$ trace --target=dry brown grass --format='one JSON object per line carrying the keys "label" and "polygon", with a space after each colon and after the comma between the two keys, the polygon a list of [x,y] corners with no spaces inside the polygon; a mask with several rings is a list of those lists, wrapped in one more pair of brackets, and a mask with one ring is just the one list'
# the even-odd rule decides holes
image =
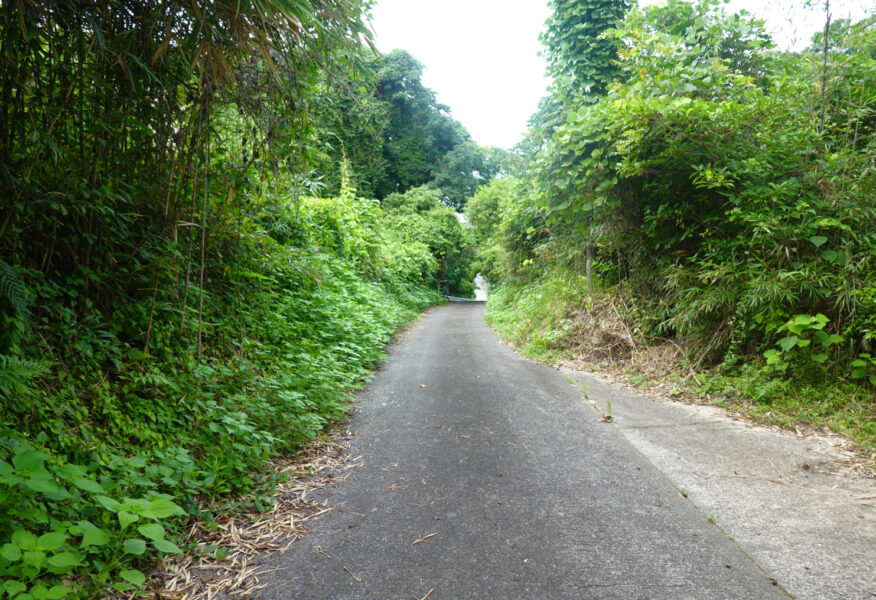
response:
{"label": "dry brown grass", "polygon": [[[556,365],[590,373],[604,380],[630,388],[638,392],[676,401],[700,404],[712,404],[715,399],[708,394],[701,396],[695,390],[700,384],[696,371],[685,357],[685,350],[673,340],[664,340],[657,344],[648,344],[632,335],[630,328],[624,323],[614,302],[620,301],[606,296],[594,295],[591,308],[575,308],[565,318],[572,323],[567,332],[558,342],[561,357],[556,361]],[[845,436],[832,432],[829,428],[797,423],[792,431],[800,438],[816,436],[827,439],[841,457],[838,462],[865,477],[876,477],[876,455],[861,448],[859,444]],[[749,412],[750,402],[744,398],[722,399],[732,418],[758,422],[762,426],[778,430],[789,430],[769,422],[771,413],[756,418]]]}
{"label": "dry brown grass", "polygon": [[[361,465],[347,451],[352,432],[344,428],[315,441],[294,458],[275,460],[276,472],[289,474],[289,479],[278,485],[273,495],[273,508],[265,513],[218,517],[209,528],[202,520],[190,524],[184,541],[195,545],[193,549],[182,555],[168,557],[151,573],[146,592],[139,597],[148,599],[209,600],[219,597],[252,598],[268,584],[260,582],[259,577],[269,571],[259,566],[258,557],[266,553],[283,553],[306,533],[310,522],[335,509],[327,505],[328,500],[317,496],[316,491],[344,480],[352,469]],[[209,546],[225,549],[227,554],[221,559],[205,550]],[[131,599],[133,595],[114,594],[114,599]]]}
{"label": "dry brown grass", "polygon": [[675,374],[685,380],[695,377],[693,373],[686,365],[684,350],[673,340],[665,340],[658,344],[646,343],[632,333],[631,329],[623,320],[614,298],[595,295],[589,307],[578,307],[565,316],[570,325],[567,333],[559,342],[562,358],[557,361],[560,366],[597,373],[615,382],[630,383],[630,374],[638,375],[637,386],[656,391],[661,390],[676,396],[683,394],[682,388],[666,383],[668,376]]}

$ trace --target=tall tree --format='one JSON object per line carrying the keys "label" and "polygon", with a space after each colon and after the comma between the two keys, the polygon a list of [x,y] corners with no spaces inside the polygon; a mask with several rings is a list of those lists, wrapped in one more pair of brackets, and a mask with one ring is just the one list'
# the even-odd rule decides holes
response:
{"label": "tall tree", "polygon": [[488,183],[502,171],[506,153],[499,148],[481,148],[472,141],[463,141],[439,159],[439,164],[429,185],[443,191],[443,203],[460,210],[479,187]]}
{"label": "tall tree", "polygon": [[551,91],[567,106],[572,106],[579,102],[591,103],[597,101],[618,71],[614,63],[619,45],[619,41],[603,34],[620,20],[630,5],[629,0],[551,0],[548,5],[553,11],[546,24],[546,31],[540,36],[547,51],[548,72],[555,79]]}
{"label": "tall tree", "polygon": [[341,164],[346,163],[349,167],[349,183],[362,197],[377,198],[377,188],[386,178],[386,164],[382,153],[389,126],[389,104],[377,96],[378,76],[384,59],[370,48],[363,48],[354,59],[360,68],[348,74],[326,74],[319,85],[319,90],[313,103],[312,114],[316,122],[313,144],[317,150],[314,163],[317,178],[324,187],[323,195],[338,195],[344,185]]}
{"label": "tall tree", "polygon": [[[88,3],[46,0],[0,3],[0,251],[0,297],[21,278],[32,293],[31,319],[46,328],[43,334],[1,349],[22,356],[0,356],[0,361],[44,355],[94,325],[108,338],[146,354],[152,349],[158,320],[173,321],[180,347],[190,344],[200,361],[208,338],[206,295],[217,274],[211,271],[211,257],[235,255],[239,234],[217,235],[251,205],[251,195],[238,193],[256,171],[264,182],[268,174],[292,168],[291,187],[298,187],[307,157],[306,139],[311,126],[306,108],[319,73],[345,67],[343,59],[368,39],[364,2],[315,0],[242,2],[219,0],[205,10],[200,4],[184,1],[97,0]],[[1,322],[24,317],[17,300],[11,307],[0,301]],[[94,351],[93,343],[82,350],[102,368],[119,357]]]}
{"label": "tall tree", "polygon": [[[565,176],[555,177],[555,173],[582,162],[592,149],[591,145],[571,130],[568,123],[577,119],[580,112],[599,101],[618,72],[616,60],[620,43],[618,39],[607,34],[623,17],[630,4],[627,0],[551,0],[550,5],[553,11],[541,40],[547,48],[548,72],[555,78],[551,91],[557,103],[564,108],[567,123],[546,123],[546,129],[553,132],[552,143],[544,152],[548,171],[543,171],[542,181],[546,190],[548,206],[552,208],[570,202],[570,197],[580,197],[580,183]],[[593,289],[592,263],[593,259],[593,242],[592,221],[597,199],[591,197],[584,224],[578,223],[579,234],[585,237],[587,282],[588,292]]]}
{"label": "tall tree", "polygon": [[423,66],[404,50],[394,50],[385,57],[380,71],[377,92],[380,98],[388,104],[389,122],[384,141],[383,152],[386,176],[377,186],[377,196],[381,198],[392,192],[402,193],[410,188],[425,184],[431,180],[434,172],[438,170],[440,159],[460,143],[469,139],[468,133],[450,117],[448,107],[438,103],[434,92],[424,86],[421,81]]}

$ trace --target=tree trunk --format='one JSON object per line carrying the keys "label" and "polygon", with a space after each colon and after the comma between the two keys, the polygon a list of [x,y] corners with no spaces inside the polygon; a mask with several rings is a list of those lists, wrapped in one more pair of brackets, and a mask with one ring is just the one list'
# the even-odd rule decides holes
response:
{"label": "tree trunk", "polygon": [[586,291],[588,295],[593,293],[594,289],[593,272],[592,268],[593,258],[592,227],[588,224],[588,229],[586,245],[585,271],[586,275]]}

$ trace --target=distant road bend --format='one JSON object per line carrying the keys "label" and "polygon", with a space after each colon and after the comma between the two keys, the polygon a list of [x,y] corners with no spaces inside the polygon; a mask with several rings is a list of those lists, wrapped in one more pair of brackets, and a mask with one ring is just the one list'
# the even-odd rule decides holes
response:
{"label": "distant road bend", "polygon": [[385,366],[359,396],[351,452],[364,462],[345,482],[329,489],[331,505],[343,507],[314,522],[311,532],[284,554],[270,556],[259,562],[271,572],[260,579],[270,585],[260,593],[266,600],[311,599],[565,599],[732,600],[788,598],[776,584],[696,508],[612,426],[607,425],[558,371],[523,359],[506,347],[484,323],[482,303],[454,303],[431,311],[391,349]]}

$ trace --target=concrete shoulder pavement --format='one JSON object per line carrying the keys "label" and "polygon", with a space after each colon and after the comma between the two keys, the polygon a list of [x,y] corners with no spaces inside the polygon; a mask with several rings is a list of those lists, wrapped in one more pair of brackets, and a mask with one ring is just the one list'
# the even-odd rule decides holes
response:
{"label": "concrete shoulder pavement", "polygon": [[876,598],[876,481],[847,467],[848,456],[839,448],[835,437],[815,435],[801,437],[736,418],[718,407],[686,404],[638,394],[587,373],[560,369],[601,412],[611,401],[612,425],[653,464],[669,478],[680,491],[798,600],[863,600]]}

